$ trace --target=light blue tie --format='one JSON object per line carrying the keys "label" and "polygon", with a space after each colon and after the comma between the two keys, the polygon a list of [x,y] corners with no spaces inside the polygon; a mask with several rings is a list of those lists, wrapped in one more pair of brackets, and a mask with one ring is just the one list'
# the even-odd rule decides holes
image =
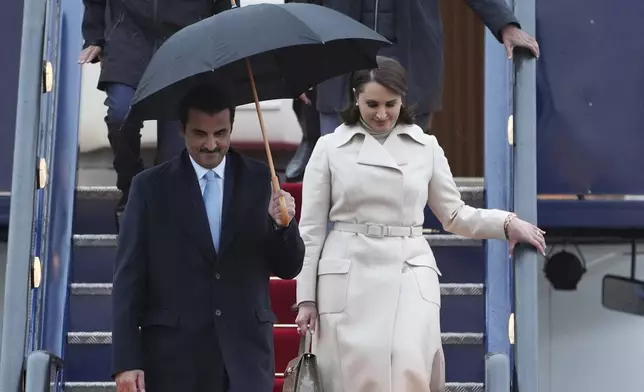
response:
{"label": "light blue tie", "polygon": [[214,171],[210,170],[203,176],[206,180],[206,184],[203,195],[204,201],[209,223],[213,244],[216,250],[220,250],[219,249],[221,222],[221,200],[220,202],[221,193],[217,179],[219,176]]}

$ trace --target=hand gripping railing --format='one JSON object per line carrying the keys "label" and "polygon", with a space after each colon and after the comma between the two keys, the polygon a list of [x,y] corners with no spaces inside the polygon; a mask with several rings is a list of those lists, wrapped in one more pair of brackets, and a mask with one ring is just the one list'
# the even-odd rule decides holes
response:
{"label": "hand gripping railing", "polygon": [[57,390],[56,384],[63,382],[60,376],[63,367],[63,361],[58,357],[46,351],[34,351],[28,356],[27,363],[25,385],[25,392],[48,392]]}

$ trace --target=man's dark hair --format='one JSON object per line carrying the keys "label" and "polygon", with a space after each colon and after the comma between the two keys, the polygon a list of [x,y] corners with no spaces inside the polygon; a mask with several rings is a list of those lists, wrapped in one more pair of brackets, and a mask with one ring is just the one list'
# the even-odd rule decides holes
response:
{"label": "man's dark hair", "polygon": [[[351,74],[349,86],[349,98],[348,107],[341,113],[341,117],[345,125],[354,126],[360,121],[360,112],[359,108],[356,104],[357,100],[357,95],[363,91],[364,85],[370,82],[375,82],[383,86],[390,91],[405,97],[408,88],[405,69],[399,62],[394,59],[378,55],[377,60],[378,68],[361,70],[355,72]],[[400,111],[399,117],[397,121],[400,124],[410,125],[414,124],[414,116],[413,109],[407,106],[403,105]]]}
{"label": "man's dark hair", "polygon": [[225,90],[212,85],[204,84],[193,88],[186,94],[180,102],[179,109],[179,120],[184,127],[188,119],[188,113],[191,108],[208,114],[213,115],[227,109],[230,111],[230,116],[231,126],[234,121],[235,109],[231,95]]}

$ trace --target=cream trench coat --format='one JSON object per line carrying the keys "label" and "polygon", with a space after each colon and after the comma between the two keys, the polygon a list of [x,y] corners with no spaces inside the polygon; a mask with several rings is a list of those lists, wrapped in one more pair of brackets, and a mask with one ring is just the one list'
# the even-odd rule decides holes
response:
{"label": "cream trench coat", "polygon": [[396,226],[422,226],[426,202],[447,231],[467,237],[504,239],[503,223],[509,212],[473,208],[464,204],[453,178],[445,155],[434,136],[427,135],[416,125],[396,127],[382,145],[361,127],[340,125],[335,132],[319,138],[304,174],[300,231],[306,247],[304,266],[297,279],[297,302],[316,301],[319,315],[314,348],[317,354],[325,392],[444,392],[444,364],[439,321],[440,301],[439,272],[432,250],[423,236],[407,237],[375,237],[351,232],[331,230],[327,236],[327,221]]}

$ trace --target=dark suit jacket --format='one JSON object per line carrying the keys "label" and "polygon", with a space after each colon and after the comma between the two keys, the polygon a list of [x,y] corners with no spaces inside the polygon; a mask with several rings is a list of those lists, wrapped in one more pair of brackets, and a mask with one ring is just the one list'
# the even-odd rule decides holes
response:
{"label": "dark suit jacket", "polygon": [[218,255],[212,243],[205,209],[197,178],[186,151],[169,162],[145,171],[135,177],[122,221],[114,273],[113,296],[113,373],[136,369],[144,369],[147,392],[224,392],[269,392],[273,391],[274,367],[273,326],[276,321],[269,298],[269,279],[272,274],[285,279],[294,278],[302,268],[304,246],[294,220],[287,229],[275,230],[267,211],[271,192],[269,170],[265,164],[244,157],[233,151],[228,154],[225,175],[221,243]]}
{"label": "dark suit jacket", "polygon": [[[409,88],[406,97],[406,104],[412,106],[416,105],[415,112],[420,115],[441,110],[444,66],[443,55],[443,36],[440,6],[440,0],[362,0],[323,0],[323,5],[345,14],[371,28],[376,28],[377,32],[389,39],[394,44],[381,49],[380,55],[396,58],[406,68]],[[479,17],[497,39],[501,40],[500,31],[510,23],[518,26],[518,22],[505,0],[464,0]],[[321,112],[328,113],[339,112],[347,107],[349,75],[345,75],[324,81],[318,87],[317,109]],[[375,27],[376,3],[378,7],[378,25]]]}

